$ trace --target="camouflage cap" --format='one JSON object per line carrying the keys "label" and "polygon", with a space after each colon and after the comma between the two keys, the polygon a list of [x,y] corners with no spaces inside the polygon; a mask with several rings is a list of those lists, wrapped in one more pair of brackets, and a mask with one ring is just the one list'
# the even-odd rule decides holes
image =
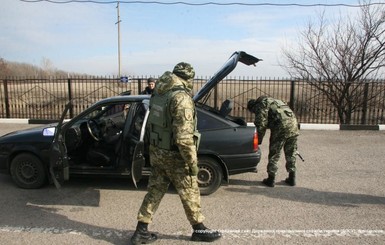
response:
{"label": "camouflage cap", "polygon": [[247,109],[250,111],[252,111],[252,109],[256,104],[256,100],[254,99],[250,99],[247,104]]}
{"label": "camouflage cap", "polygon": [[253,109],[257,104],[261,103],[264,99],[268,98],[268,96],[264,95],[261,96],[256,99],[258,100],[252,99],[251,99],[248,101],[247,108],[249,111],[253,111]]}
{"label": "camouflage cap", "polygon": [[195,75],[195,72],[193,67],[189,64],[184,62],[180,62],[174,67],[173,72],[174,74],[183,79],[188,80],[193,79]]}
{"label": "camouflage cap", "polygon": [[255,103],[258,104],[256,103],[260,103],[265,99],[269,97],[265,95],[261,95],[263,96],[258,97]]}

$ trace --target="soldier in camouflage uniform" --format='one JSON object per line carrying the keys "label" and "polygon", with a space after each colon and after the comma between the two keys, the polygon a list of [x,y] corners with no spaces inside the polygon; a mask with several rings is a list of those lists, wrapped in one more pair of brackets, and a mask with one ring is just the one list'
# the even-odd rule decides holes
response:
{"label": "soldier in camouflage uniform", "polygon": [[267,168],[268,178],[262,180],[264,184],[270,187],[275,187],[275,177],[278,169],[277,165],[283,147],[286,161],[286,169],[290,176],[284,180],[289,186],[295,186],[296,168],[297,138],[299,134],[298,123],[294,114],[287,104],[280,100],[265,96],[261,96],[256,100],[252,99],[248,103],[247,107],[249,111],[255,113],[255,119],[254,123],[257,129],[259,144],[261,144],[267,128],[271,131],[269,147],[268,163]]}
{"label": "soldier in camouflage uniform", "polygon": [[191,65],[187,63],[181,62],[175,66],[173,72],[165,72],[159,79],[156,84],[154,93],[150,101],[150,112],[146,130],[149,134],[149,141],[150,160],[152,167],[152,172],[149,179],[148,188],[148,192],[143,201],[138,213],[138,224],[135,232],[131,239],[134,244],[139,244],[150,243],[156,240],[157,236],[147,230],[148,224],[152,222],[153,217],[164,195],[167,191],[170,183],[172,183],[181,199],[187,218],[193,228],[192,241],[203,241],[210,242],[218,239],[222,236],[218,231],[210,230],[203,225],[204,216],[201,212],[200,195],[197,180],[198,169],[197,150],[199,139],[199,134],[196,128],[196,114],[194,102],[191,97],[191,93],[193,86],[192,82],[195,75],[195,71]]}

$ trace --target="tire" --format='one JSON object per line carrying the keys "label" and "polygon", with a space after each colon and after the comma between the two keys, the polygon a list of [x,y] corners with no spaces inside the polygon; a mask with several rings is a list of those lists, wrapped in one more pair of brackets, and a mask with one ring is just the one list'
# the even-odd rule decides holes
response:
{"label": "tire", "polygon": [[12,178],[16,184],[18,186],[22,188],[29,189],[34,189],[42,187],[46,183],[47,179],[47,175],[44,167],[40,159],[35,156],[35,155],[27,153],[21,153],[12,160],[10,169]]}
{"label": "tire", "polygon": [[198,159],[198,165],[199,169],[198,176],[198,183],[200,190],[201,195],[209,195],[215,192],[220,186],[223,178],[223,174],[222,169],[218,163],[218,162],[211,158],[205,157],[203,157]]}

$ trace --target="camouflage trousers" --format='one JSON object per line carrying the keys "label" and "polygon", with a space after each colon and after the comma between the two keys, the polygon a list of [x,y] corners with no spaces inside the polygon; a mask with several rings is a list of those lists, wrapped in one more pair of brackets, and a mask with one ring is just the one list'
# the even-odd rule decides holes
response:
{"label": "camouflage trousers", "polygon": [[190,176],[189,174],[190,170],[188,165],[183,160],[180,154],[175,151],[169,151],[151,147],[150,150],[150,159],[152,167],[152,171],[149,179],[148,188],[148,192],[144,198],[137,217],[138,221],[146,223],[151,223],[154,215],[163,197],[167,191],[171,182],[176,190],[182,202],[186,216],[191,225],[203,222],[204,218],[203,214],[201,213],[200,194],[196,176]]}
{"label": "camouflage trousers", "polygon": [[269,150],[267,170],[268,174],[275,176],[279,167],[277,165],[280,158],[282,149],[284,150],[286,165],[285,165],[287,172],[296,172],[296,160],[297,144],[297,140],[298,136],[288,137],[283,136],[285,135],[278,134],[272,131],[271,133],[269,145]]}

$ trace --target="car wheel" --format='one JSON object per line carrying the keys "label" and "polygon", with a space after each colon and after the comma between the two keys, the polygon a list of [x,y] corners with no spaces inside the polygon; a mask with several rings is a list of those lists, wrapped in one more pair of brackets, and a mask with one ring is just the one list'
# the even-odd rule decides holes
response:
{"label": "car wheel", "polygon": [[209,195],[213,193],[220,187],[223,177],[223,173],[221,168],[218,163],[218,162],[211,158],[205,157],[201,158],[200,157],[198,161],[199,171],[197,177],[201,195]]}
{"label": "car wheel", "polygon": [[18,155],[12,160],[10,169],[11,171],[11,175],[14,181],[19,187],[29,189],[39,188],[45,183],[47,179],[46,172],[42,163],[39,158],[31,154],[27,153],[23,153]]}

